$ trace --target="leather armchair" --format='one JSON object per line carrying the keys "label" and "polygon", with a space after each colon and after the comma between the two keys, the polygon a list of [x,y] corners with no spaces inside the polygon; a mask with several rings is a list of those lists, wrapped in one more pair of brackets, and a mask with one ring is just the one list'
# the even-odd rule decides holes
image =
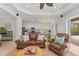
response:
{"label": "leather armchair", "polygon": [[62,56],[66,54],[68,48],[67,44],[69,41],[69,35],[65,33],[57,33],[56,35],[60,37],[63,36],[65,37],[64,42],[64,44],[59,44],[54,42],[55,40],[55,39],[53,40],[49,39],[51,40],[47,40],[49,41],[49,45],[48,46],[49,50],[53,51],[54,52],[60,56]]}
{"label": "leather armchair", "polygon": [[28,46],[39,46],[41,48],[45,48],[45,40],[44,39],[42,40],[37,40],[38,36],[39,35],[35,32],[30,32],[29,35],[29,40],[24,42],[21,42],[19,39],[15,41],[17,44],[17,49],[22,49]]}

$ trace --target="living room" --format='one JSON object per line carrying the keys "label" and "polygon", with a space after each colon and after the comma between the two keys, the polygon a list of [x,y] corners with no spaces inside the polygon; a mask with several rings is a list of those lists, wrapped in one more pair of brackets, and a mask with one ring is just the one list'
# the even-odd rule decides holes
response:
{"label": "living room", "polygon": [[[75,31],[73,29],[71,32],[71,23],[79,23],[74,20],[79,20],[79,11],[78,13],[79,8],[79,4],[77,3],[3,3],[1,4],[0,5],[0,35],[0,56],[26,56],[30,55],[35,56],[60,56],[58,55],[63,56],[78,56],[79,54],[79,50],[78,52],[79,47],[79,43],[77,42],[79,42],[78,37],[79,39],[78,31]],[[56,39],[56,35],[60,36],[58,37],[59,41],[56,42],[60,42],[62,44],[55,44],[55,42],[51,41]],[[32,51],[37,51],[36,53],[32,53]],[[65,37],[64,41],[62,40],[60,39],[62,38],[64,38]],[[31,38],[31,37],[35,35],[35,38]],[[67,47],[67,51],[65,53],[65,51]],[[72,22],[72,20],[75,21],[75,22]],[[67,43],[65,46],[64,43]],[[72,31],[73,33],[74,35],[72,35]],[[74,34],[75,32],[78,34]],[[76,28],[74,28],[75,30],[76,30]],[[60,41],[60,40],[63,41],[61,42]],[[33,32],[35,33],[30,33]],[[31,40],[34,39],[36,40]],[[79,29],[79,28],[77,29],[77,30]],[[62,43],[63,42],[63,45]],[[63,47],[60,47],[61,46]],[[60,48],[62,49],[59,49]]]}

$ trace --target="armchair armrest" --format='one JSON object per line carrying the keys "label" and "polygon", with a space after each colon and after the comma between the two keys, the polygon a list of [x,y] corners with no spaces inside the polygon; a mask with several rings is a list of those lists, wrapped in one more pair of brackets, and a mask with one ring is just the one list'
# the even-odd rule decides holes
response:
{"label": "armchair armrest", "polygon": [[46,39],[43,39],[43,42],[46,42]]}
{"label": "armchair armrest", "polygon": [[67,44],[65,42],[64,44],[60,44],[62,50],[63,48],[63,51],[66,47],[67,49]]}
{"label": "armchair armrest", "polygon": [[48,42],[54,42],[56,40],[54,39],[48,39]]}

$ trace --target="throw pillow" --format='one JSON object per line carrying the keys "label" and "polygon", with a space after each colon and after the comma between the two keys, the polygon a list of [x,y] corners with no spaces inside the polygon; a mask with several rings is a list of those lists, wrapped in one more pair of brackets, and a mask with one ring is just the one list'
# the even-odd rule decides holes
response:
{"label": "throw pillow", "polygon": [[24,35],[23,38],[24,36],[24,41],[28,41],[29,39],[29,35]]}
{"label": "throw pillow", "polygon": [[38,40],[43,40],[44,39],[44,35],[40,35],[39,33],[37,41]]}
{"label": "throw pillow", "polygon": [[23,36],[20,36],[20,41],[24,41],[24,40]]}
{"label": "throw pillow", "polygon": [[65,37],[62,37],[56,36],[55,42],[60,44],[64,44],[64,41]]}
{"label": "throw pillow", "polygon": [[22,35],[24,36],[20,36],[20,40],[23,41],[28,41],[29,39],[29,35]]}

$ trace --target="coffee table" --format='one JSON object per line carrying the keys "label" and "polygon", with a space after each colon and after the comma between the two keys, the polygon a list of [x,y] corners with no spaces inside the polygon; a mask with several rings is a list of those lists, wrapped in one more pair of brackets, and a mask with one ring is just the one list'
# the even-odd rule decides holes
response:
{"label": "coffee table", "polygon": [[[40,47],[36,46],[30,46],[28,47],[27,47],[21,50],[16,53],[16,56],[43,56],[44,54],[43,48],[42,50]],[[34,55],[30,54],[25,54],[25,50],[26,51],[30,48],[35,48],[36,50],[35,54]]]}

